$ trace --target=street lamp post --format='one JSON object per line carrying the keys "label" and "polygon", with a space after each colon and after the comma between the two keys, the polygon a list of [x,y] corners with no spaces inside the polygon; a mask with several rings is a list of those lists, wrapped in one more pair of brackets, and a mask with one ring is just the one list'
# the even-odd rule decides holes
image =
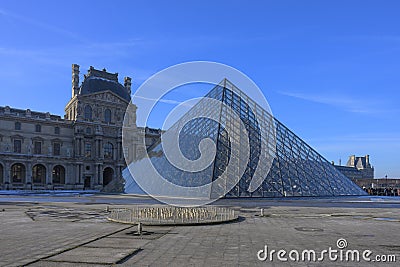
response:
{"label": "street lamp post", "polygon": [[386,183],[386,195],[387,197],[389,193],[388,190],[389,192],[388,181],[387,175],[385,175]]}

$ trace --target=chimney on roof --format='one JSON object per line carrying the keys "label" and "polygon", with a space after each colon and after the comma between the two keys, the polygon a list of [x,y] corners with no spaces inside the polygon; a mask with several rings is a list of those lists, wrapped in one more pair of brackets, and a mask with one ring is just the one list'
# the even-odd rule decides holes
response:
{"label": "chimney on roof", "polygon": [[80,66],[76,64],[72,64],[72,98],[76,95],[78,94],[79,90],[79,68]]}
{"label": "chimney on roof", "polygon": [[128,92],[128,93],[130,96],[132,92],[131,91],[131,78],[129,77],[125,77],[124,80],[124,86]]}
{"label": "chimney on roof", "polygon": [[349,160],[347,166],[353,167],[357,166],[356,165],[355,159],[356,161],[355,155],[351,155],[349,158]]}
{"label": "chimney on roof", "polygon": [[369,159],[369,155],[367,155],[365,156],[365,160],[366,166],[364,166],[368,168],[370,165]]}

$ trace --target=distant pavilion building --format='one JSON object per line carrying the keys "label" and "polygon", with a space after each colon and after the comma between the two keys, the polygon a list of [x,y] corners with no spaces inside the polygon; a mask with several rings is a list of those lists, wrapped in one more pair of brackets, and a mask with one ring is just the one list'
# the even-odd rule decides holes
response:
{"label": "distant pavilion building", "polygon": [[374,177],[374,168],[370,163],[370,159],[369,155],[361,156],[350,155],[348,160],[346,166],[336,165],[335,166],[338,170],[342,172],[343,174],[354,181],[356,181],[360,179],[373,179]]}

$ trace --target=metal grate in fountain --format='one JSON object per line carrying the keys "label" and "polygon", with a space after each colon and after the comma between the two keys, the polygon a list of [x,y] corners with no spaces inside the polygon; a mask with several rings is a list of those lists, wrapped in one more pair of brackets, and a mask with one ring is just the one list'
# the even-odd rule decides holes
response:
{"label": "metal grate in fountain", "polygon": [[202,224],[219,223],[232,221],[237,219],[238,217],[234,210],[229,208],[223,207],[205,206],[207,207],[184,207],[162,206],[151,207],[135,206],[131,208],[113,208],[109,209],[110,213],[108,219],[115,222],[132,224],[136,224],[140,223],[146,225],[181,225]]}

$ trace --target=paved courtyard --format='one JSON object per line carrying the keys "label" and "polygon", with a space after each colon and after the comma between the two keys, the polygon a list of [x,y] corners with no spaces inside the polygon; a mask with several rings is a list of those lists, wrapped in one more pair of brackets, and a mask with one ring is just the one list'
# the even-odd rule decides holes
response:
{"label": "paved courtyard", "polygon": [[[324,200],[275,201],[225,200],[215,203],[236,209],[240,217],[236,222],[223,224],[192,226],[144,226],[142,235],[137,235],[136,226],[107,222],[107,207],[130,207],[124,202],[127,197],[117,196],[92,195],[94,196],[73,196],[68,198],[17,196],[0,196],[0,266],[7,266],[151,266],[320,266],[397,266],[400,259],[400,218],[399,201],[380,200],[356,202],[350,200],[340,203]],[[372,260],[393,255],[397,263],[359,262],[345,261],[346,250],[358,250],[360,254],[366,250],[372,251],[368,258]],[[321,251],[330,249],[338,250],[338,258],[333,262],[326,253],[323,261],[317,261]],[[301,259],[303,250],[313,250],[317,253],[315,262]],[[256,255],[265,256],[265,252],[257,253],[266,247],[269,255],[273,249],[272,260],[260,261]],[[154,204],[151,200],[131,197],[129,203]],[[337,241],[347,242],[341,261]],[[290,254],[295,260],[289,259],[289,253],[294,250],[300,253],[300,261],[296,262],[295,253]],[[288,262],[280,261],[277,252],[284,249],[287,253],[281,257]],[[261,208],[265,209],[261,217]]]}

